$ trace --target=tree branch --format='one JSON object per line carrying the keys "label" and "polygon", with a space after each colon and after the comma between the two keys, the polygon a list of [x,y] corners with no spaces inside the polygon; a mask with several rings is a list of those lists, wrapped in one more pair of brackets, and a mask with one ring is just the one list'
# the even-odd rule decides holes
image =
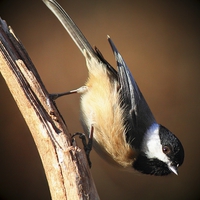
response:
{"label": "tree branch", "polygon": [[52,199],[99,199],[88,165],[84,152],[76,146],[71,146],[71,136],[68,131],[66,125],[55,104],[56,103],[49,98],[49,95],[42,82],[34,66],[22,44],[13,32],[11,28],[7,26],[6,22],[0,19],[0,71],[6,82],[12,95],[16,102],[29,128],[34,140],[41,158],[46,175],[50,190]]}

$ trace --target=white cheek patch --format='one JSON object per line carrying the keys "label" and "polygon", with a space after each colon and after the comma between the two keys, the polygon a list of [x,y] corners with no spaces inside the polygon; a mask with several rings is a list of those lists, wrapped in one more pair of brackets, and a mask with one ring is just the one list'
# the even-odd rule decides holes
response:
{"label": "white cheek patch", "polygon": [[151,159],[156,158],[161,161],[166,162],[164,163],[168,163],[170,162],[168,157],[163,153],[162,148],[162,147],[159,135],[159,125],[155,123],[154,123],[147,132],[145,136],[143,144],[143,148],[142,148],[144,153],[145,153],[147,157]]}

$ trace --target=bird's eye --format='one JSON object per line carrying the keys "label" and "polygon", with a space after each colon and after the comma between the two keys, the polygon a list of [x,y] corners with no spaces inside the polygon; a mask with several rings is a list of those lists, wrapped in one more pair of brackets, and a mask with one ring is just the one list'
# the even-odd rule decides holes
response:
{"label": "bird's eye", "polygon": [[163,153],[167,155],[170,154],[171,150],[168,146],[163,146],[162,149]]}

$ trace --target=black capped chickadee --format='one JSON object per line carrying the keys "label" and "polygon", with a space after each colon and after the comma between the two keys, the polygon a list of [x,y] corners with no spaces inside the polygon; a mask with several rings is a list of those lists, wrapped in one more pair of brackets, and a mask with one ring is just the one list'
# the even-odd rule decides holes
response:
{"label": "black capped chickadee", "polygon": [[88,69],[89,75],[86,85],[69,93],[81,93],[81,119],[84,130],[88,136],[93,131],[94,147],[100,155],[114,163],[125,168],[131,167],[145,174],[158,175],[166,175],[172,172],[178,175],[177,168],[183,163],[184,157],[184,150],[182,145],[178,138],[163,126],[157,123],[139,88],[125,62],[108,35],[108,40],[113,51],[117,64],[117,71],[107,62],[97,48],[93,49],[87,40],[72,20],[60,5],[54,0],[42,0],[54,14],[55,14],[74,41],[86,59],[86,64]]}

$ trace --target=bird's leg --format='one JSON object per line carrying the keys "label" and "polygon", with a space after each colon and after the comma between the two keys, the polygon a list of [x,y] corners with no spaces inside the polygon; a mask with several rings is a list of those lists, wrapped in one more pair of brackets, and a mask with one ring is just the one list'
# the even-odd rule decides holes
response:
{"label": "bird's leg", "polygon": [[73,138],[78,135],[79,135],[79,137],[82,141],[85,153],[86,153],[87,160],[90,168],[91,168],[92,164],[90,160],[90,156],[89,155],[92,149],[93,139],[93,135],[94,129],[92,125],[91,130],[88,140],[88,143],[87,143],[85,134],[83,133],[78,133],[80,132],[75,133],[72,137]]}
{"label": "bird's leg", "polygon": [[60,97],[71,94],[78,93],[83,93],[87,90],[87,86],[83,86],[77,89],[62,93],[50,94],[49,97],[53,100],[55,100]]}

